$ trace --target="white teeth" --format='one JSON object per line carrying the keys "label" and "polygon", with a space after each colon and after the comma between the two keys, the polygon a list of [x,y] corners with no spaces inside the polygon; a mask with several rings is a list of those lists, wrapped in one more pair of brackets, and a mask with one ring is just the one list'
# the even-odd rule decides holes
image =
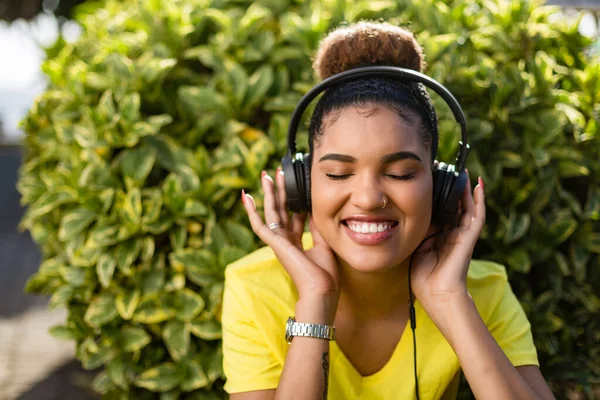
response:
{"label": "white teeth", "polygon": [[376,224],[378,223],[364,223],[353,221],[347,221],[347,226],[355,232],[360,233],[374,233],[383,232],[391,228],[393,224],[392,222],[387,222]]}

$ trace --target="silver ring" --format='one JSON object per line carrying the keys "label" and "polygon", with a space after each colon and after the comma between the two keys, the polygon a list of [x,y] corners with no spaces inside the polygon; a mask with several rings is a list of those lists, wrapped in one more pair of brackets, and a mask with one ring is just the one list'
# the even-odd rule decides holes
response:
{"label": "silver ring", "polygon": [[383,206],[380,208],[384,209],[387,205],[387,199],[385,195],[383,197]]}
{"label": "silver ring", "polygon": [[268,223],[268,228],[272,230],[279,228],[281,228],[284,226],[280,223],[270,223],[269,225]]}

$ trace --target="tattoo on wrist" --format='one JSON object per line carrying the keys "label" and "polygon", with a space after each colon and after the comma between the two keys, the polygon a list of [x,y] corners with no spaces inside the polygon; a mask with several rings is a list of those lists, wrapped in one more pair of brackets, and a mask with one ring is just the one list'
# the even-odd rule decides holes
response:
{"label": "tattoo on wrist", "polygon": [[328,379],[329,365],[328,352],[324,352],[322,356],[322,364],[324,372],[324,389],[323,396],[325,400],[327,400],[328,388]]}

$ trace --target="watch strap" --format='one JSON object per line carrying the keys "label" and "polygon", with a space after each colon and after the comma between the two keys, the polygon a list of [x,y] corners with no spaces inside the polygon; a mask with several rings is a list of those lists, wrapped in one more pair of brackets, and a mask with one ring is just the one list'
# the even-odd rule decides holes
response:
{"label": "watch strap", "polygon": [[286,341],[290,344],[294,336],[309,337],[319,338],[329,340],[335,340],[335,327],[328,325],[321,324],[303,323],[296,322],[294,317],[289,317],[286,328]]}

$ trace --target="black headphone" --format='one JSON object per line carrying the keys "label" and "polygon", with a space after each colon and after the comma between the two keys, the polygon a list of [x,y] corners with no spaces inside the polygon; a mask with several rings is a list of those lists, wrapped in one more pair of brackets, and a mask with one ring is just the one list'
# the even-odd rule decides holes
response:
{"label": "black headphone", "polygon": [[460,105],[450,91],[437,81],[419,72],[404,68],[389,66],[373,66],[352,69],[332,76],[324,80],[311,89],[300,101],[294,110],[288,130],[288,152],[282,159],[288,210],[299,213],[311,211],[311,187],[310,183],[311,155],[307,153],[297,153],[295,140],[298,127],[304,112],[314,98],[327,89],[335,85],[362,78],[383,77],[415,82],[420,82],[437,93],[448,105],[461,128],[462,139],[459,143],[459,150],[456,160],[456,165],[447,164],[436,160],[433,167],[433,200],[432,221],[440,226],[457,224],[458,204],[468,180],[465,164],[469,149],[465,117]]}

